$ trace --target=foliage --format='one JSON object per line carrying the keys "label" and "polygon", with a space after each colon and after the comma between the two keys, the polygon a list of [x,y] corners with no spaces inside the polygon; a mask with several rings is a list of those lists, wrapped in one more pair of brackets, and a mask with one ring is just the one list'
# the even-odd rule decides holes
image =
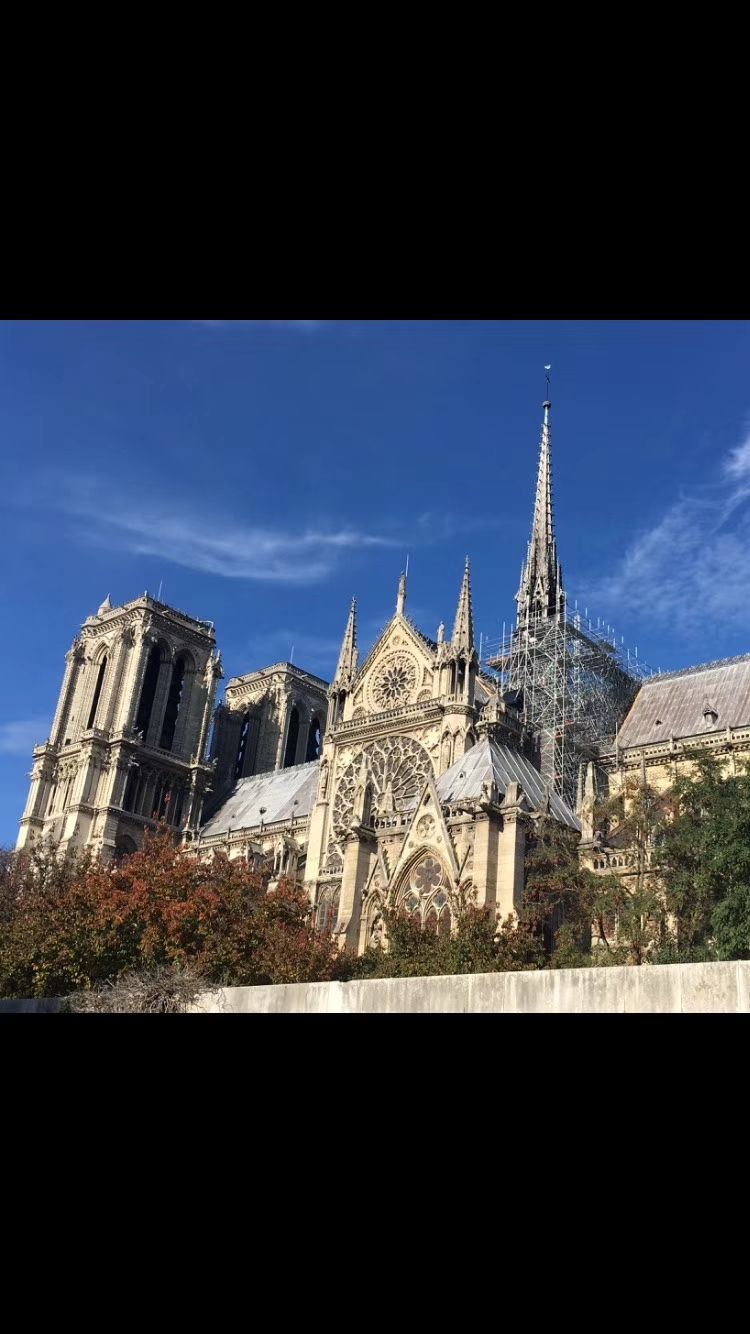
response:
{"label": "foliage", "polygon": [[666,905],[674,920],[676,949],[681,958],[700,955],[722,959],[750,959],[750,778],[744,765],[738,773],[724,777],[720,763],[708,753],[694,755],[694,773],[679,777],[672,788],[674,816],[663,832],[659,848],[660,869],[664,880]]}
{"label": "foliage", "polygon": [[175,847],[168,828],[146,836],[143,847],[116,865],[105,865],[86,856],[57,858],[53,850],[32,849],[15,855],[0,877],[0,996],[54,996],[91,988],[129,971],[192,964],[208,982],[235,985],[323,980],[335,976],[340,965],[335,945],[314,932],[308,898],[297,886],[283,881],[269,894],[265,879],[241,860],[218,855],[209,863],[199,862]]}
{"label": "foliage", "polygon": [[359,960],[340,955],[331,939],[315,931],[307,895],[285,880],[269,893],[266,878],[243,861],[219,854],[208,864],[179,851],[166,827],[146,837],[143,848],[114,866],[95,861],[87,853],[64,855],[39,845],[19,853],[0,853],[0,997],[39,997],[88,992],[76,1008],[163,1010],[183,1007],[199,988],[353,978],[419,976],[616,964],[750,958],[750,777],[744,770],[725,778],[720,762],[700,754],[691,774],[679,777],[669,793],[658,794],[643,781],[630,781],[619,798],[598,808],[597,822],[606,825],[609,845],[625,850],[629,864],[621,876],[594,874],[580,864],[575,834],[546,815],[534,821],[527,840],[524,899],[519,912],[498,925],[489,908],[478,908],[473,891],[464,885],[452,899],[454,932],[444,936],[425,929],[403,911],[384,910],[387,947],[370,948]]}
{"label": "foliage", "polygon": [[609,827],[613,843],[627,852],[628,867],[626,876],[594,877],[601,885],[592,920],[604,952],[596,950],[592,962],[642,965],[669,948],[669,926],[661,873],[657,860],[658,849],[671,814],[672,804],[671,794],[661,794],[641,779],[629,778],[619,795],[597,808],[597,821]]}
{"label": "foliage", "polygon": [[346,973],[348,979],[449,975],[535,969],[544,966],[544,946],[534,920],[522,914],[519,920],[510,917],[498,927],[489,908],[477,908],[474,893],[466,885],[450,898],[455,927],[452,933],[443,935],[421,927],[419,921],[401,909],[386,909],[382,912],[388,945],[371,947],[359,959],[349,961]]}

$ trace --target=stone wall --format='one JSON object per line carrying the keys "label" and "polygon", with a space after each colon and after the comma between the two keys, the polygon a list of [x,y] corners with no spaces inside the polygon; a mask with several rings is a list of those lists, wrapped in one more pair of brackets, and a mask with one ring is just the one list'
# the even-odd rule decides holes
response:
{"label": "stone wall", "polygon": [[750,1013],[750,962],[558,970],[533,973],[506,973],[278,986],[228,988],[202,999],[198,1008],[204,1012],[245,1013],[637,1013]]}
{"label": "stone wall", "polygon": [[[561,970],[530,973],[504,973],[352,982],[228,988],[202,997],[194,1012],[271,1014],[298,1013],[697,1013],[750,1013],[750,962]],[[60,1000],[0,1001],[0,1012],[54,1012],[60,1009]]]}

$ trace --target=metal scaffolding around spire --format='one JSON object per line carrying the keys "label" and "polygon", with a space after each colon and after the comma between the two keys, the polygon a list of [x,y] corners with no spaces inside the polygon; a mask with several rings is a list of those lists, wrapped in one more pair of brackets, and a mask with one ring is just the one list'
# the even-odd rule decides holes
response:
{"label": "metal scaffolding around spire", "polygon": [[486,665],[495,670],[506,695],[516,704],[527,727],[535,734],[541,773],[553,791],[575,806],[580,765],[596,758],[602,747],[613,740],[635,697],[641,680],[651,674],[647,666],[618,645],[614,631],[597,629],[577,610],[568,615],[554,531],[550,442],[550,400],[545,402],[531,539],[517,597],[518,614],[515,626],[486,650]]}

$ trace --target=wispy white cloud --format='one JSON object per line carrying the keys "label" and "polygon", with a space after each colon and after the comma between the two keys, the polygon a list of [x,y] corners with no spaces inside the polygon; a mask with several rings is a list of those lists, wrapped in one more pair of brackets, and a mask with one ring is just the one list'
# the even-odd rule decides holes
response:
{"label": "wispy white cloud", "polygon": [[750,434],[723,459],[719,482],[680,495],[649,530],[640,533],[613,572],[580,590],[589,602],[607,609],[611,616],[616,609],[637,614],[640,621],[668,623],[674,632],[689,638],[716,620],[732,631],[750,631],[750,506]]}
{"label": "wispy white cloud", "polygon": [[34,746],[40,744],[48,737],[50,724],[50,717],[34,717],[34,718],[0,724],[0,753],[11,754],[22,754],[30,756]]}
{"label": "wispy white cloud", "polygon": [[482,531],[495,530],[506,525],[506,520],[501,517],[484,515],[460,514],[445,512],[425,511],[416,518],[421,542],[440,542],[449,541],[456,537]]}
{"label": "wispy white cloud", "polygon": [[259,327],[280,328],[305,332],[314,332],[326,326],[327,321],[315,320],[199,320],[191,322],[209,328],[230,328]]}
{"label": "wispy white cloud", "polygon": [[750,430],[745,440],[731,451],[725,463],[725,472],[728,477],[735,479],[750,477]]}
{"label": "wispy white cloud", "polygon": [[75,519],[86,518],[86,527],[76,524],[73,535],[79,539],[122,550],[134,556],[154,556],[177,565],[226,578],[292,585],[311,585],[322,581],[345,558],[366,550],[402,545],[400,541],[344,523],[292,531],[257,525],[244,525],[220,515],[211,516],[153,498],[144,503],[121,496],[116,507],[112,501],[112,489],[96,479],[67,479],[47,493],[49,506]]}
{"label": "wispy white cloud", "polygon": [[394,563],[394,584],[408,552],[493,524],[494,520],[434,512],[423,514],[417,524],[404,520],[403,527],[390,515],[372,531],[345,519],[324,520],[301,530],[240,521],[220,511],[198,510],[193,504],[159,496],[152,490],[146,499],[122,491],[120,482],[115,483],[101,475],[63,474],[56,470],[27,477],[13,499],[22,508],[44,509],[76,521],[69,530],[70,539],[140,556],[147,556],[224,578],[303,586],[320,583],[339,566],[371,550],[388,549],[400,552]]}

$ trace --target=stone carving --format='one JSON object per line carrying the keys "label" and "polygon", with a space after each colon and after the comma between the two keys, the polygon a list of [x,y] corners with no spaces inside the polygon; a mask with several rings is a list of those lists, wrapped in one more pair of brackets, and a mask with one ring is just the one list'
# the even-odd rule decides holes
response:
{"label": "stone carving", "polygon": [[382,711],[396,707],[406,702],[417,683],[417,665],[411,655],[399,651],[388,656],[377,671],[370,689],[373,706]]}
{"label": "stone carving", "polygon": [[440,863],[433,857],[427,856],[415,866],[412,876],[412,883],[415,890],[423,897],[428,897],[443,881],[443,869]]}
{"label": "stone carving", "polygon": [[[390,736],[365,747],[362,753],[366,758],[376,806],[382,812],[387,791],[390,785],[389,799],[396,811],[405,811],[412,807],[431,769],[429,757],[421,744],[408,737]],[[336,793],[333,817],[334,829],[345,829],[350,822],[354,805],[355,790],[360,767],[354,759],[342,774]]]}

